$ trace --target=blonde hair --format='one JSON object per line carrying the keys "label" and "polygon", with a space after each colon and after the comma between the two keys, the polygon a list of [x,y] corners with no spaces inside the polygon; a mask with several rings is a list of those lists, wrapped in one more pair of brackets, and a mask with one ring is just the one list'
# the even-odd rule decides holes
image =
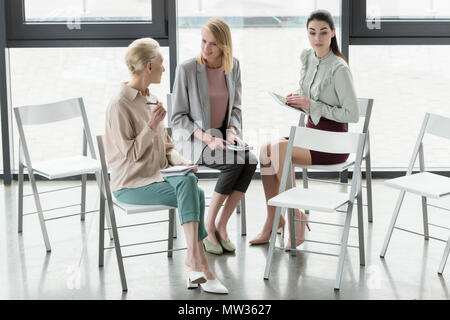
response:
{"label": "blonde hair", "polygon": [[151,38],[141,38],[132,42],[128,47],[125,57],[125,62],[129,70],[132,75],[136,75],[143,71],[149,62],[153,62],[157,59],[160,54],[159,50],[160,46],[158,42]]}
{"label": "blonde hair", "polygon": [[[223,19],[219,18],[212,18],[204,25],[203,25],[202,29],[210,31],[213,35],[215,37],[217,46],[222,52],[222,65],[224,69],[225,73],[230,73],[233,67],[232,42],[231,33],[229,25]],[[201,53],[197,60],[200,64],[206,64],[206,61],[203,57]]]}

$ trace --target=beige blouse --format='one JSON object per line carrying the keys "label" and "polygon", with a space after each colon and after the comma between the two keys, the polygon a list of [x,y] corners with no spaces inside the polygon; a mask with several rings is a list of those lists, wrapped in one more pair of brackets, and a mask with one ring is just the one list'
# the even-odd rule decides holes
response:
{"label": "beige blouse", "polygon": [[156,131],[152,130],[148,124],[152,105],[145,104],[149,101],[157,101],[156,97],[152,96],[147,92],[147,96],[142,95],[138,90],[132,88],[126,84],[122,84],[119,94],[111,100],[106,112],[105,142],[106,156],[111,172],[111,187],[112,191],[128,188],[138,188],[156,182],[164,181],[159,171],[172,165],[179,165],[186,162],[176,150],[162,122],[158,126]]}

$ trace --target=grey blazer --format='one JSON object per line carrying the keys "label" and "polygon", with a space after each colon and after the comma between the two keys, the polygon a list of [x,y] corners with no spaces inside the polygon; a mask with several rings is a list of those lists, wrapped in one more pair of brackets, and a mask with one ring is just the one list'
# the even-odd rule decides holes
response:
{"label": "grey blazer", "polygon": [[[206,144],[195,138],[193,134],[195,130],[199,128],[207,132],[211,129],[210,126],[211,110],[208,87],[208,82],[205,65],[198,63],[194,57],[178,65],[174,85],[172,99],[172,113],[170,121],[173,129],[172,134],[176,148],[182,155],[186,159],[190,159],[195,162],[199,160],[202,151]],[[242,128],[241,101],[242,92],[240,68],[238,59],[234,58],[232,71],[225,75],[229,96],[228,109],[226,121],[228,126],[235,126],[240,134]]]}

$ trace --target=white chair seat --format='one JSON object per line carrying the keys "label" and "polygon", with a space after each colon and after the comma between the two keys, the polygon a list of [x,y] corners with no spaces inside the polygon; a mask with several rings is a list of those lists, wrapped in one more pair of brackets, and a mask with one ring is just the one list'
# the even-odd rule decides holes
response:
{"label": "white chair seat", "polygon": [[100,162],[95,159],[83,156],[74,156],[72,157],[62,158],[45,161],[36,162],[32,164],[34,172],[45,177],[49,179],[54,179],[73,176],[75,175],[91,173],[100,170],[101,167]]}
{"label": "white chair seat", "polygon": [[119,201],[112,195],[112,197],[113,203],[128,214],[132,214],[143,213],[162,210],[176,209],[176,207],[169,206],[163,205],[137,205],[124,203]]}
{"label": "white chair seat", "polygon": [[427,172],[421,172],[419,173],[413,174],[385,181],[384,185],[397,189],[402,190],[423,196],[437,199],[445,195],[450,194],[450,178],[443,176]]}
{"label": "white chair seat", "polygon": [[310,189],[304,189],[301,187],[297,187],[288,190],[272,198],[268,201],[268,205],[289,208],[295,208],[309,210],[328,212],[333,212],[340,207],[348,202],[349,197],[349,193],[341,193],[334,191],[329,191]]}
{"label": "white chair seat", "polygon": [[[336,164],[328,165],[310,165],[292,164],[296,167],[305,168],[315,170],[334,171],[338,171],[340,172],[345,170],[354,165],[355,161],[355,156],[354,154],[350,154],[348,159],[344,162]],[[365,157],[363,157],[364,161]]]}

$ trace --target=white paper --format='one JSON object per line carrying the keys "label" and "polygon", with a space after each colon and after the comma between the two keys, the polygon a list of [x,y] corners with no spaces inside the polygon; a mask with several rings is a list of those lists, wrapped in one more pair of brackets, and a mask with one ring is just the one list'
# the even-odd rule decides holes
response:
{"label": "white paper", "polygon": [[227,149],[234,151],[240,151],[253,150],[253,147],[249,146],[242,146],[236,145],[226,144]]}

